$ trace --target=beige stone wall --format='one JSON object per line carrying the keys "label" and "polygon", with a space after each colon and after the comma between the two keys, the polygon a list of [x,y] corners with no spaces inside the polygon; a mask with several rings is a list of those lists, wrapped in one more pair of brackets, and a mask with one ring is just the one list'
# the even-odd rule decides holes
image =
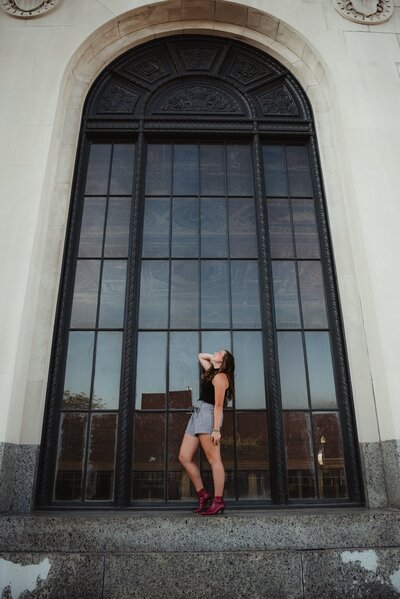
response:
{"label": "beige stone wall", "polygon": [[400,438],[400,352],[399,277],[400,187],[400,0],[395,0],[394,16],[385,24],[370,26],[355,24],[340,17],[330,0],[264,0],[230,3],[220,0],[168,0],[157,4],[140,0],[64,0],[50,14],[30,20],[18,20],[0,12],[0,331],[0,441],[35,444],[40,441],[52,335],[74,161],[82,107],[90,84],[107,63],[124,51],[156,36],[196,32],[234,37],[263,49],[285,64],[299,80],[311,100],[317,128],[344,320],[360,441]]}

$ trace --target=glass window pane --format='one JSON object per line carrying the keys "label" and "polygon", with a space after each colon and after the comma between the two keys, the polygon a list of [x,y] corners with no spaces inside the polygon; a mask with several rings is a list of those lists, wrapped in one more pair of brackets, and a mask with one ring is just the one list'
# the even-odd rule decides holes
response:
{"label": "glass window pane", "polygon": [[100,271],[100,260],[78,260],[75,279],[75,284],[72,309],[71,318],[71,328],[94,328],[96,323],[96,317],[98,298],[99,279]]}
{"label": "glass window pane", "polygon": [[226,145],[227,159],[227,171],[228,195],[235,196],[241,196],[252,195],[253,191],[253,174],[251,152],[251,147],[248,145],[235,145]]}
{"label": "glass window pane", "polygon": [[197,257],[199,252],[199,202],[197,198],[180,199],[176,198],[173,201],[172,224],[172,244],[171,253],[172,257]]}
{"label": "glass window pane", "polygon": [[75,413],[61,414],[59,442],[57,456],[57,466],[54,496],[54,500],[82,500],[82,485],[84,461],[87,421],[87,415]]}
{"label": "glass window pane", "polygon": [[295,263],[290,261],[273,261],[272,265],[274,296],[275,312],[276,324],[278,328],[300,328],[300,317],[297,286],[295,267]]}
{"label": "glass window pane", "polygon": [[111,261],[105,260],[103,264],[102,281],[100,302],[99,327],[108,328],[123,328],[125,298],[126,276],[127,261],[115,260]]}
{"label": "glass window pane", "polygon": [[294,258],[293,245],[293,238],[289,205],[289,201],[286,199],[269,199],[267,204],[268,208],[268,217],[271,253],[272,258]]}
{"label": "glass window pane", "polygon": [[303,197],[312,195],[311,185],[307,153],[306,146],[287,146],[286,151],[287,165],[290,191],[291,197]]}
{"label": "glass window pane", "polygon": [[336,396],[333,372],[331,351],[329,339],[329,334],[326,332],[307,332],[305,335],[307,360],[311,399],[311,402],[314,409],[327,409],[336,407]]}
{"label": "glass window pane", "polygon": [[235,261],[231,262],[232,309],[232,319],[234,328],[260,328],[260,305],[258,275],[258,265],[256,261]]}
{"label": "glass window pane", "polygon": [[111,144],[91,144],[90,151],[85,194],[89,195],[106,195],[108,192],[108,184],[110,167],[111,153]]}
{"label": "glass window pane", "polygon": [[236,409],[265,409],[265,399],[264,368],[261,336],[261,332],[243,332],[233,332],[233,353],[235,360],[235,403]]}
{"label": "glass window pane", "polygon": [[213,353],[217,351],[225,349],[231,352],[231,335],[230,331],[203,331],[201,334],[201,352],[208,353]]}
{"label": "glass window pane", "polygon": [[106,198],[99,197],[95,198],[85,198],[84,203],[80,236],[79,249],[78,253],[79,257],[100,257],[102,252],[102,247],[104,231],[104,222],[105,216]]}
{"label": "glass window pane", "polygon": [[239,499],[261,499],[270,498],[269,453],[267,427],[266,414],[258,412],[248,413],[236,412],[237,461],[238,475],[240,480],[239,491]]}
{"label": "glass window pane", "polygon": [[203,195],[225,195],[225,178],[224,149],[224,145],[200,145],[200,164],[201,194]]}
{"label": "glass window pane", "polygon": [[277,334],[278,342],[279,366],[282,402],[284,409],[295,409],[308,408],[308,399],[306,379],[302,338],[301,333],[293,332],[280,332]]}
{"label": "glass window pane", "polygon": [[308,413],[300,412],[284,412],[283,416],[284,420],[284,430],[286,449],[287,465],[288,487],[289,499],[313,498],[316,497],[315,474],[313,455],[311,432],[310,417]]}
{"label": "glass window pane", "polygon": [[145,203],[145,208],[143,232],[143,246],[142,253],[143,257],[169,257],[170,247],[169,249],[170,237],[170,198],[146,198]]}
{"label": "glass window pane", "polygon": [[284,147],[276,145],[263,146],[263,154],[266,196],[287,196],[288,194],[285,162]]}
{"label": "glass window pane", "polygon": [[173,178],[173,191],[174,195],[197,195],[199,190],[199,165],[198,146],[196,145],[184,144],[174,144],[174,151]]}
{"label": "glass window pane", "polygon": [[108,208],[107,223],[104,253],[105,257],[128,257],[128,252],[131,202],[130,198],[110,198]]}
{"label": "glass window pane", "polygon": [[201,198],[201,253],[202,257],[211,257],[216,258],[223,257],[227,257],[228,253],[227,248],[228,243],[227,232],[227,224],[226,203],[226,199],[208,198]]}
{"label": "glass window pane", "polygon": [[92,414],[89,443],[89,453],[87,467],[86,496],[86,500],[112,500],[114,496],[115,463],[116,449],[117,423],[117,414]]}
{"label": "glass window pane", "polygon": [[[189,500],[196,497],[195,491],[186,472],[182,467],[178,459],[179,451],[185,431],[190,415],[183,413],[169,413],[168,449],[168,500]],[[199,457],[199,453],[197,451],[194,459],[198,464]]]}
{"label": "glass window pane", "polygon": [[313,200],[308,200],[296,199],[292,204],[292,209],[295,238],[295,242],[297,258],[320,258],[319,241],[314,204]]}
{"label": "glass window pane", "polygon": [[166,374],[167,340],[167,333],[139,333],[138,338],[137,361],[136,398],[135,409],[165,408]]}
{"label": "glass window pane", "polygon": [[131,195],[133,190],[134,157],[135,146],[132,144],[114,144],[110,186],[110,194],[114,195]]}
{"label": "glass window pane", "polygon": [[187,329],[198,328],[199,322],[199,266],[197,261],[187,260],[183,261],[175,260],[171,264],[171,301],[170,324],[171,328]]}
{"label": "glass window pane", "polygon": [[169,402],[170,408],[183,408],[190,405],[199,398],[199,365],[197,356],[199,349],[199,333],[189,332],[170,332],[169,373]]}
{"label": "glass window pane", "polygon": [[337,413],[313,413],[314,435],[314,443],[317,454],[319,493],[321,497],[328,498],[347,497],[345,471],[342,442],[340,427],[339,418]]}
{"label": "glass window pane", "polygon": [[166,261],[144,260],[141,265],[140,301],[139,314],[139,327],[144,328],[166,328],[168,324],[168,299],[169,277],[169,263]]}
{"label": "glass window pane", "polygon": [[71,331],[69,334],[68,348],[62,409],[87,409],[89,405],[93,361],[94,339],[94,332]]}
{"label": "glass window pane", "polygon": [[140,413],[136,412],[134,423],[133,462],[132,491],[132,500],[164,500],[164,480],[165,458],[165,414]]}
{"label": "glass window pane", "polygon": [[229,284],[228,261],[213,260],[211,261],[202,261],[201,266],[201,324],[202,328],[228,328],[230,325],[230,309]]}
{"label": "glass window pane", "polygon": [[172,146],[169,144],[149,144],[147,154],[146,181],[146,195],[168,195],[171,193],[172,171]]}
{"label": "glass window pane", "polygon": [[95,409],[117,409],[119,404],[120,379],[121,371],[122,339],[122,333],[118,332],[99,332],[97,336],[97,341],[95,371],[92,406]]}
{"label": "glass window pane", "polygon": [[229,220],[229,228],[230,256],[238,258],[253,258],[257,257],[257,238],[255,212],[254,202],[253,198],[249,199],[231,198],[228,200]]}
{"label": "glass window pane", "polygon": [[304,328],[327,328],[328,326],[323,282],[322,275],[321,262],[309,261],[305,262],[299,261],[298,266],[300,291]]}

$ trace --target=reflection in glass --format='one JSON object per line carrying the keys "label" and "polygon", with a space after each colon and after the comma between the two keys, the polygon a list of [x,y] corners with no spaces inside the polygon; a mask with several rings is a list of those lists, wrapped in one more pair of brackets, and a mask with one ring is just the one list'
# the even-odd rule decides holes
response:
{"label": "reflection in glass", "polygon": [[261,336],[260,331],[254,332],[233,332],[233,354],[235,358],[235,404],[237,409],[265,409],[265,393],[263,356]]}
{"label": "reflection in glass", "polygon": [[197,195],[199,190],[199,167],[198,146],[196,145],[184,144],[175,144],[174,147],[173,174],[173,195]]}
{"label": "reflection in glass", "polygon": [[228,262],[219,260],[202,261],[201,268],[201,326],[204,328],[228,328],[230,325],[230,310],[229,285]]}
{"label": "reflection in glass", "polygon": [[306,379],[303,350],[302,337],[300,332],[278,332],[277,336],[278,342],[279,367],[282,404],[285,409],[295,409],[308,408],[308,400]]}
{"label": "reflection in glass", "polygon": [[[166,373],[167,343],[167,333],[145,333],[141,332],[138,336],[137,363],[136,396],[135,408],[138,410],[146,408],[146,402],[153,402],[152,407],[165,407]],[[162,406],[158,405],[161,398]]]}
{"label": "reflection in glass", "polygon": [[276,325],[279,328],[300,328],[300,317],[297,286],[295,267],[295,263],[291,261],[272,261],[273,284]]}
{"label": "reflection in glass", "polygon": [[168,261],[142,260],[141,267],[140,300],[139,309],[139,326],[142,328],[163,328],[167,327],[168,321],[168,297],[169,275],[169,265]]}
{"label": "reflection in glass", "polygon": [[125,260],[104,260],[103,265],[102,280],[100,302],[99,323],[99,327],[106,328],[122,328],[123,324],[125,299],[126,273],[127,263]]}
{"label": "reflection in glass", "polygon": [[169,257],[170,227],[170,198],[146,198],[145,203],[145,209],[143,231],[143,240],[142,257]]}
{"label": "reflection in glass", "polygon": [[80,236],[79,249],[78,253],[79,257],[101,257],[104,228],[104,223],[106,202],[106,198],[98,197],[96,198],[85,198],[84,203]]}
{"label": "reflection in glass", "polygon": [[134,422],[133,465],[132,488],[132,500],[164,500],[164,494],[165,441],[165,414],[159,414],[141,413],[136,412]]}
{"label": "reflection in glass", "polygon": [[198,257],[199,215],[199,203],[197,198],[190,198],[182,199],[174,198],[173,202],[172,223],[172,244],[171,253],[172,257]]}
{"label": "reflection in glass", "polygon": [[303,318],[304,328],[327,328],[328,326],[322,275],[321,263],[316,261],[299,261],[298,266],[300,293]]}
{"label": "reflection in glass", "polygon": [[260,328],[260,305],[258,275],[258,266],[257,261],[245,261],[239,260],[231,262],[232,311],[233,328]]}
{"label": "reflection in glass", "polygon": [[228,196],[251,196],[253,192],[253,174],[251,154],[251,149],[250,145],[235,144],[235,145],[226,145],[227,168]]}
{"label": "reflection in glass", "polygon": [[336,408],[336,397],[332,363],[332,357],[328,332],[306,332],[305,337],[311,400],[313,409],[332,408]]}
{"label": "reflection in glass", "polygon": [[[186,472],[182,467],[178,459],[179,451],[183,437],[190,415],[183,413],[169,413],[168,444],[168,500],[189,500],[196,497],[195,491]],[[199,452],[196,452],[195,461],[199,461]]]}
{"label": "reflection in glass", "polygon": [[292,233],[289,202],[287,199],[274,199],[276,198],[268,200],[268,217],[270,238],[271,258],[294,258]]}
{"label": "reflection in glass", "polygon": [[314,443],[317,454],[319,491],[320,497],[329,498],[347,497],[345,471],[339,418],[337,413],[313,413]]}
{"label": "reflection in glass", "polygon": [[119,402],[120,379],[121,367],[122,341],[122,332],[99,332],[97,335],[96,357],[92,407],[96,409],[117,409]]}
{"label": "reflection in glass", "polygon": [[69,333],[68,348],[64,388],[62,409],[87,409],[89,405],[90,391],[93,360],[94,338],[94,332],[87,332],[73,331]]}
{"label": "reflection in glass", "polygon": [[104,253],[105,257],[127,257],[128,253],[130,214],[131,202],[130,198],[110,198],[109,201]]}
{"label": "reflection in glass", "polygon": [[266,414],[257,412],[250,413],[242,412],[236,413],[237,459],[237,466],[240,473],[241,480],[239,497],[242,499],[262,499],[270,497],[269,454]]}
{"label": "reflection in glass", "polygon": [[318,231],[317,229],[316,218],[313,200],[307,200],[297,199],[292,202],[292,210],[294,227],[296,251],[297,258],[320,258]]}
{"label": "reflection in glass", "polygon": [[131,195],[133,186],[134,156],[134,150],[135,148],[133,144],[114,144],[113,155],[110,184],[110,195]]}
{"label": "reflection in glass", "polygon": [[56,476],[54,496],[54,500],[82,500],[82,492],[83,464],[84,459],[87,422],[87,415],[76,413],[63,413],[61,416],[60,431],[58,447]]}
{"label": "reflection in glass", "polygon": [[311,498],[316,497],[315,478],[311,433],[311,428],[309,415],[304,412],[294,412],[290,411],[283,414],[284,420],[284,428],[287,462],[288,490],[290,499]]}
{"label": "reflection in glass", "polygon": [[171,328],[185,329],[198,328],[199,320],[199,302],[198,277],[199,265],[197,261],[187,260],[174,260],[171,264],[171,295],[170,324]]}
{"label": "reflection in glass", "polygon": [[78,260],[75,279],[75,284],[72,309],[71,318],[71,328],[94,328],[96,323],[96,318],[98,294],[100,267],[100,260]]}
{"label": "reflection in glass", "polygon": [[201,253],[202,257],[211,257],[216,258],[223,257],[227,257],[228,253],[227,248],[228,243],[227,232],[227,224],[226,203],[226,199],[208,198],[201,198]]}
{"label": "reflection in glass", "polygon": [[272,145],[263,147],[263,154],[266,195],[269,196],[288,196],[287,186],[286,171],[284,151],[284,146]]}
{"label": "reflection in glass", "polygon": [[91,144],[85,192],[86,195],[106,195],[108,191],[108,183],[110,166],[111,152],[111,144]]}
{"label": "reflection in glass", "polygon": [[257,258],[257,240],[254,199],[234,198],[228,199],[229,221],[229,230],[230,256],[238,258]]}
{"label": "reflection in glass", "polygon": [[112,500],[114,496],[115,459],[116,451],[117,414],[97,414],[91,416],[91,422],[89,442],[89,453],[87,465],[86,496],[86,500]]}
{"label": "reflection in glass", "polygon": [[286,154],[290,193],[292,197],[303,197],[312,195],[309,173],[309,169],[306,146],[286,146]]}
{"label": "reflection in glass", "polygon": [[224,152],[224,145],[213,145],[200,145],[200,169],[201,191],[201,195],[225,195],[225,175]]}
{"label": "reflection in glass", "polygon": [[148,144],[146,176],[146,195],[169,195],[171,191],[172,159],[172,146],[169,144]]}
{"label": "reflection in glass", "polygon": [[199,370],[197,356],[199,349],[199,334],[192,332],[170,332],[169,377],[169,402],[170,408],[176,408],[183,407],[190,404],[199,398]]}
{"label": "reflection in glass", "polygon": [[231,336],[230,331],[203,331],[201,334],[201,352],[208,353],[213,353],[220,350],[225,349],[231,352]]}

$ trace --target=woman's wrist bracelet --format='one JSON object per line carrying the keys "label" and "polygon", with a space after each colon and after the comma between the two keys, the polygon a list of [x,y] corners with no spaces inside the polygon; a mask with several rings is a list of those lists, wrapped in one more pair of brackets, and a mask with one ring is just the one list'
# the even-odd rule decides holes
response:
{"label": "woman's wrist bracelet", "polygon": [[220,432],[220,429],[218,429],[214,428],[213,431],[214,432]]}

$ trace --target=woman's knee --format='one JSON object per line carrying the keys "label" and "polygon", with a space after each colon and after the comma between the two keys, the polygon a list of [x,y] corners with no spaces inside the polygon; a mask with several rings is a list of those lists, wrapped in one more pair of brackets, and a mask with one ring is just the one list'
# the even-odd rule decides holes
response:
{"label": "woman's knee", "polygon": [[190,457],[186,454],[182,452],[180,452],[178,458],[180,463],[184,466],[189,463],[191,462],[191,461]]}
{"label": "woman's knee", "polygon": [[220,466],[221,467],[223,466],[222,462],[221,457],[214,456],[210,456],[207,458],[211,467],[216,467]]}

